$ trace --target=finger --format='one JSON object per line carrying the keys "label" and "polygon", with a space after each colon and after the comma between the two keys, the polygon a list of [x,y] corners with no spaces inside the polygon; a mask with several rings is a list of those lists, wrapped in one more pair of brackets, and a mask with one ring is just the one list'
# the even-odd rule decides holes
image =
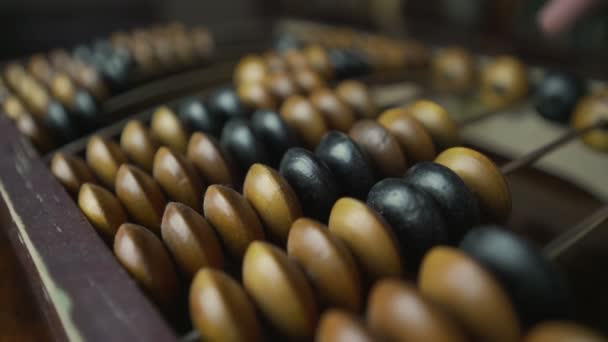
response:
{"label": "finger", "polygon": [[555,35],[566,31],[572,27],[576,21],[593,7],[600,0],[553,0],[544,6],[539,15],[539,19],[541,28],[544,32],[550,35]]}

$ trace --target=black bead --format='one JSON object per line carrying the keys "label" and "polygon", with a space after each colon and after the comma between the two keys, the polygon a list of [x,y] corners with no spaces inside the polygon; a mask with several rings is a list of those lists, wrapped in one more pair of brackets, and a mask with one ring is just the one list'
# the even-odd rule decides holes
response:
{"label": "black bead", "polygon": [[87,63],[94,64],[95,61],[94,54],[93,50],[89,47],[85,45],[80,45],[76,47],[75,47],[72,54],[74,58],[84,62]]}
{"label": "black bead", "polygon": [[302,49],[303,45],[295,36],[289,33],[283,32],[274,39],[274,50],[275,50],[281,53],[296,49],[297,50]]}
{"label": "black bead", "polygon": [[299,145],[298,139],[295,133],[280,116],[277,112],[270,110],[258,110],[253,115],[251,119],[251,125],[254,133],[260,141],[261,140],[268,150],[272,166],[278,165],[283,155],[289,148],[298,146]]}
{"label": "black bead", "polygon": [[371,64],[360,54],[351,50],[339,49],[331,49],[329,52],[329,57],[337,78],[340,79],[352,78],[364,75],[371,71]]}
{"label": "black bead", "polygon": [[96,101],[92,94],[83,89],[79,89],[75,92],[73,113],[77,118],[79,125],[89,132],[97,128],[102,122],[102,118]]}
{"label": "black bead", "polygon": [[338,188],[335,177],[327,166],[311,152],[305,149],[296,147],[288,149],[280,163],[279,172],[287,181],[291,186],[299,199],[302,206],[304,215],[323,222],[327,222],[331,209],[339,196]]}
{"label": "black bead", "polygon": [[262,143],[255,136],[247,120],[243,118],[233,118],[227,122],[222,131],[220,142],[221,146],[229,153],[237,168],[240,175],[244,175],[252,164],[256,163],[268,164],[268,158],[266,150]]}
{"label": "black bead", "polygon": [[582,80],[574,76],[565,73],[551,72],[546,75],[537,87],[534,99],[534,105],[537,112],[543,117],[549,120],[564,123],[568,123],[575,106],[579,100],[585,93],[585,88]]}
{"label": "black bead", "polygon": [[350,196],[364,200],[375,181],[373,169],[370,162],[366,156],[353,140],[345,134],[337,131],[329,131],[323,138],[317,147],[315,153],[329,168],[336,177],[340,190],[343,195]]}
{"label": "black bead", "polygon": [[51,101],[47,108],[47,112],[44,118],[44,124],[51,129],[55,136],[55,140],[63,144],[64,143],[74,140],[80,135],[77,129],[71,119],[70,114],[63,105],[55,101]]}
{"label": "black bead", "polygon": [[494,226],[484,226],[473,229],[466,234],[460,245],[461,249],[489,270],[492,275],[498,280],[511,298],[515,308],[525,328],[533,325],[541,321],[569,319],[570,308],[567,288],[557,269],[547,260],[543,256],[540,251],[527,242],[505,229]]}
{"label": "black bead", "polygon": [[209,97],[208,102],[209,109],[215,114],[226,119],[238,116],[246,116],[250,111],[242,102],[235,90],[231,87],[224,87],[214,93]]}
{"label": "black bead", "polygon": [[411,271],[416,272],[425,253],[434,246],[447,243],[448,239],[447,230],[440,210],[430,195],[401,179],[395,178],[388,178],[377,183],[370,191],[367,201],[368,205],[380,213],[392,227],[398,239],[407,267]]}
{"label": "black bead", "polygon": [[422,162],[416,164],[407,171],[404,177],[405,181],[424,191],[433,198],[440,208],[447,225],[449,238],[452,243],[458,243],[467,231],[480,223],[480,216],[477,201],[474,195],[459,176],[450,169],[442,165],[432,162]]}
{"label": "black bead", "polygon": [[192,97],[181,102],[178,107],[178,114],[181,121],[187,126],[190,131],[201,131],[214,136],[215,137],[219,137],[224,123],[223,119],[210,111],[206,105],[200,98]]}

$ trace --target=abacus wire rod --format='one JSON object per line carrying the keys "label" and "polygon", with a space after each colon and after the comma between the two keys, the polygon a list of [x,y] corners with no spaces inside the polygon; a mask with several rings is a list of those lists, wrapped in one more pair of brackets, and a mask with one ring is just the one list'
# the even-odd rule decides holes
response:
{"label": "abacus wire rod", "polygon": [[587,236],[608,219],[608,204],[604,204],[603,206],[577,224],[573,227],[567,230],[554,239],[545,246],[542,251],[545,256],[550,259],[556,259],[570,248]]}
{"label": "abacus wire rod", "polygon": [[509,162],[502,166],[501,166],[500,170],[505,176],[522,168],[530,165],[562,145],[592,130],[602,128],[608,128],[608,120],[602,120],[579,130],[573,129],[551,142],[543,146]]}
{"label": "abacus wire rod", "polygon": [[201,336],[198,330],[194,329],[184,335],[178,340],[181,342],[193,342],[202,341]]}

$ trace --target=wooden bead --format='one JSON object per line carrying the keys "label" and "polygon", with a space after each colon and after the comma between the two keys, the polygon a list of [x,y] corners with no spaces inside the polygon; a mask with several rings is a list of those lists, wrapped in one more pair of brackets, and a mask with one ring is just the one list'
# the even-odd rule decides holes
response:
{"label": "wooden bead", "polygon": [[162,144],[170,147],[181,153],[185,153],[188,140],[188,134],[183,124],[172,110],[166,106],[161,106],[155,110],[152,116],[150,127],[153,136]]}
{"label": "wooden bead", "polygon": [[187,157],[194,165],[197,169],[203,180],[210,184],[219,184],[233,186],[236,180],[235,170],[225,151],[213,137],[200,132],[196,132],[191,136],[187,150]]}
{"label": "wooden bead", "polygon": [[438,305],[442,309],[456,319],[476,340],[485,341],[519,341],[520,335],[520,328],[517,316],[507,295],[494,277],[473,260],[455,248],[441,246],[433,248],[425,257],[419,275],[419,288],[422,294]]}
{"label": "wooden bead", "polygon": [[563,321],[552,321],[542,323],[536,326],[527,334],[523,340],[525,342],[567,342],[571,341],[582,342],[605,342],[607,338],[592,330],[573,322]]}
{"label": "wooden bead", "polygon": [[253,82],[262,82],[267,74],[267,70],[266,65],[264,59],[257,55],[247,55],[241,59],[235,68],[234,76],[234,80],[237,85]]}
{"label": "wooden bead", "polygon": [[50,83],[54,71],[46,58],[43,54],[36,54],[31,57],[27,66],[27,70],[36,78],[41,82],[46,83]]}
{"label": "wooden bead", "polygon": [[147,127],[145,127],[139,120],[130,120],[125,126],[122,131],[120,139],[120,146],[131,161],[148,172],[151,172],[153,167],[154,157],[158,149],[159,145],[155,138],[150,133]]}
{"label": "wooden bead", "polygon": [[384,111],[378,119],[378,122],[390,132],[399,143],[407,158],[411,163],[415,163],[425,161],[430,161],[434,159],[436,155],[436,151],[435,146],[430,135],[421,123],[406,110],[402,108],[395,108]]}
{"label": "wooden bead", "polygon": [[89,221],[105,238],[111,241],[116,233],[120,225],[127,222],[127,216],[125,211],[119,200],[109,191],[97,185],[90,183],[84,183],[80,188],[78,195],[78,205]]}
{"label": "wooden bead", "polygon": [[114,142],[98,135],[93,135],[88,141],[86,149],[86,161],[100,181],[107,187],[114,190],[114,186],[118,169],[122,163],[128,162],[125,155],[118,145]]}
{"label": "wooden bead", "polygon": [[257,306],[264,315],[279,331],[290,339],[305,339],[313,336],[318,317],[318,309],[313,292],[303,273],[294,262],[290,260],[284,252],[271,244],[255,240],[248,248],[243,261],[243,284]]}
{"label": "wooden bead", "polygon": [[283,71],[278,71],[270,73],[266,76],[264,83],[265,87],[268,89],[273,96],[281,100],[288,98],[289,96],[298,94],[299,90],[297,85],[290,73]]}
{"label": "wooden bead", "polygon": [[418,268],[424,254],[434,246],[448,243],[447,225],[439,208],[432,197],[423,191],[401,179],[387,178],[374,185],[368,195],[367,204],[382,215],[391,226],[397,237],[409,270],[415,272]]}
{"label": "wooden bead", "polygon": [[459,175],[471,191],[476,195],[482,216],[487,220],[502,222],[506,220],[510,214],[511,210],[511,196],[509,188],[505,178],[495,164],[485,156],[474,150],[462,147],[455,147],[447,150],[438,155],[435,162],[446,166]]}
{"label": "wooden bead", "polygon": [[310,101],[323,116],[330,129],[334,129],[339,131],[346,132],[350,129],[356,120],[355,115],[351,109],[332,91],[326,88],[319,88],[310,93]]}
{"label": "wooden bead", "polygon": [[305,68],[294,71],[293,75],[297,85],[305,94],[311,94],[314,90],[326,87],[326,83],[325,82],[318,73],[308,68]]}
{"label": "wooden bead", "polygon": [[482,103],[490,109],[499,109],[514,104],[518,101],[522,100],[528,93],[528,78],[527,71],[523,63],[516,58],[511,56],[500,56],[483,68],[481,75],[481,86],[480,95]]}
{"label": "wooden bead", "polygon": [[392,177],[400,177],[405,173],[407,166],[406,157],[397,140],[390,132],[377,122],[372,120],[365,119],[357,122],[349,131],[349,135],[371,160],[373,164],[377,174],[383,178]]}
{"label": "wooden bead", "polygon": [[256,137],[248,120],[244,118],[233,118],[224,126],[220,141],[221,145],[232,158],[240,176],[245,174],[250,167],[255,163],[268,163],[269,159],[266,148],[260,140]]}
{"label": "wooden bead", "polygon": [[249,341],[254,342],[263,340],[260,324],[257,318],[255,309],[244,289],[232,278],[220,271],[207,268],[199,271],[195,277],[190,288],[190,314],[194,325],[200,333],[203,340],[208,341],[223,341],[230,342]]}
{"label": "wooden bead", "polygon": [[150,176],[140,169],[132,165],[126,164],[122,164],[119,169],[116,176],[116,194],[126,208],[132,218],[137,222],[156,233],[160,233],[160,226],[164,209],[166,204],[165,198],[157,182]]}
{"label": "wooden bead", "polygon": [[187,159],[171,150],[166,147],[160,147],[157,152],[154,159],[153,172],[153,177],[163,189],[170,199],[185,204],[198,211],[202,210],[202,201],[205,185],[200,179],[193,165]]}
{"label": "wooden bead", "polygon": [[[572,122],[575,129],[582,129],[591,125],[595,124],[601,120],[608,121],[608,96],[597,96],[593,97],[589,96],[582,99],[576,107],[575,110]],[[584,143],[592,148],[602,152],[608,152],[608,128],[603,128],[595,129],[583,135],[582,139]]]}
{"label": "wooden bead", "polygon": [[281,117],[277,112],[268,110],[258,110],[253,115],[251,119],[251,127],[255,135],[262,143],[268,152],[269,158],[273,166],[278,164],[278,163],[288,149],[300,145],[299,139],[294,131]]}
{"label": "wooden bead", "polygon": [[51,136],[46,127],[40,124],[33,116],[28,113],[20,115],[15,124],[19,132],[31,140],[39,151],[43,153],[50,150],[55,144]]}
{"label": "wooden bead", "polygon": [[338,200],[332,208],[328,226],[331,233],[345,243],[365,274],[372,279],[376,279],[393,276],[397,277],[403,275],[404,266],[397,240],[395,235],[388,223],[376,212],[364,203],[352,198],[345,197]]}
{"label": "wooden bead", "polygon": [[81,158],[58,152],[53,155],[50,167],[52,173],[66,189],[70,194],[74,195],[78,193],[82,184],[87,183],[95,183],[96,181],[92,171],[85,162]]}
{"label": "wooden bead", "polygon": [[366,85],[360,81],[352,80],[347,80],[339,83],[335,90],[338,97],[354,110],[359,118],[374,118],[379,114],[375,103]]}
{"label": "wooden bead", "polygon": [[277,106],[277,102],[273,96],[264,84],[262,80],[257,82],[249,82],[238,84],[237,92],[242,102],[247,106],[254,109],[273,109]]}
{"label": "wooden bead", "polygon": [[205,218],[215,229],[223,243],[224,246],[233,257],[239,260],[243,257],[248,246],[255,240],[263,240],[265,236],[261,223],[254,210],[246,199],[240,194],[234,190],[225,186],[219,185],[212,185],[207,188],[204,199],[203,204]]}
{"label": "wooden bead", "polygon": [[145,228],[134,224],[126,223],[121,225],[116,235],[114,242],[114,252],[118,260],[130,274],[161,308],[169,312],[173,311],[177,304],[177,298],[179,291],[177,275],[174,266],[168,253],[161,241],[157,236]]}
{"label": "wooden bead", "polygon": [[467,336],[454,321],[431,302],[422,296],[414,286],[404,281],[393,279],[386,279],[376,283],[370,293],[366,315],[366,319],[372,332],[388,341],[468,341]]}
{"label": "wooden bead", "polygon": [[447,48],[438,53],[432,62],[432,77],[435,88],[441,91],[459,94],[472,89],[476,80],[476,71],[475,62],[472,57],[465,49],[459,48]]}
{"label": "wooden bead", "polygon": [[266,51],[263,55],[268,71],[272,73],[275,72],[288,72],[288,67],[286,62],[280,55],[273,51]]}
{"label": "wooden bead", "polygon": [[317,342],[369,342],[378,341],[368,330],[368,328],[355,316],[345,311],[335,309],[332,309],[325,311],[321,317],[317,330],[315,340]]}
{"label": "wooden bead", "polygon": [[302,215],[302,210],[299,201],[289,183],[275,170],[267,166],[260,164],[253,164],[246,175],[243,187],[243,194],[250,203],[260,218],[267,230],[268,235],[274,240],[284,244],[287,240],[288,235],[294,221]]}
{"label": "wooden bead", "polygon": [[323,136],[329,130],[322,115],[312,104],[309,100],[299,95],[295,95],[290,97],[282,104],[280,111],[281,116],[289,126],[293,128],[296,133],[309,149],[313,149],[317,146]]}
{"label": "wooden bead", "polygon": [[11,120],[15,121],[22,115],[26,114],[27,112],[25,108],[19,98],[13,95],[9,95],[8,97],[3,100],[3,108],[4,112]]}
{"label": "wooden bead", "polygon": [[307,62],[310,67],[321,75],[324,79],[329,80],[333,77],[334,72],[332,64],[328,54],[326,50],[322,46],[317,44],[313,44],[306,47],[303,51],[306,58]]}
{"label": "wooden bead", "polygon": [[216,233],[203,217],[193,209],[183,204],[175,202],[171,202],[167,204],[164,212],[161,225],[161,232],[163,241],[171,253],[176,263],[184,274],[189,277],[193,277],[199,269],[207,267],[222,269],[224,264],[224,259],[222,249]]}
{"label": "wooden bead", "polygon": [[76,91],[75,87],[73,83],[69,77],[65,74],[61,73],[57,73],[51,80],[50,88],[52,96],[56,98],[63,104],[69,107],[73,105]]}
{"label": "wooden bead", "polygon": [[214,48],[214,42],[212,36],[206,28],[198,27],[193,27],[190,32],[190,39],[191,39],[194,51],[197,57],[207,59],[213,54]]}
{"label": "wooden bead", "polygon": [[440,151],[460,144],[459,130],[457,125],[445,108],[431,101],[425,100],[419,100],[406,107],[406,111],[410,112],[412,116],[421,123],[430,135],[435,145]]}
{"label": "wooden bead", "polygon": [[294,49],[290,49],[284,54],[284,58],[287,64],[292,71],[293,72],[304,69],[309,69],[311,66],[305,54],[301,51]]}
{"label": "wooden bead", "polygon": [[321,303],[329,307],[335,307],[358,313],[362,306],[362,290],[361,277],[356,263],[346,245],[329,231],[326,226],[317,221],[305,218],[300,218],[294,222],[289,233],[289,238],[287,242],[287,254],[296,261],[303,269],[311,283]]}

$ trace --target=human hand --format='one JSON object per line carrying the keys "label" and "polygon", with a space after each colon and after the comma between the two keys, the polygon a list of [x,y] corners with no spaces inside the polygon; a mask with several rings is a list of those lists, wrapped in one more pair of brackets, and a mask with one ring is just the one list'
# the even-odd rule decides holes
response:
{"label": "human hand", "polygon": [[550,0],[541,10],[538,17],[539,24],[543,32],[549,35],[556,35],[568,30],[582,17],[598,4],[607,2],[603,0]]}

